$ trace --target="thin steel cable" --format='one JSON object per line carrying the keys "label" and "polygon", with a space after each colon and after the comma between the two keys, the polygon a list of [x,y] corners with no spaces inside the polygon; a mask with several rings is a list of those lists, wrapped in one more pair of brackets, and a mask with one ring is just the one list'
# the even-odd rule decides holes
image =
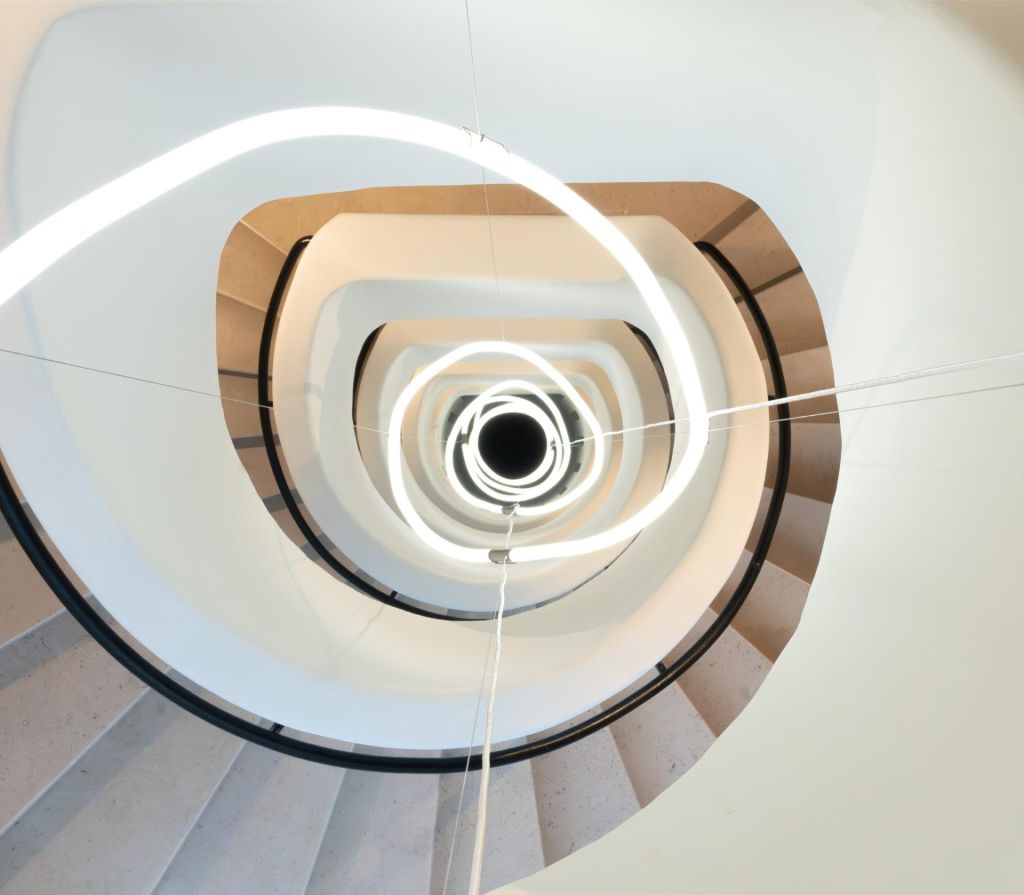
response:
{"label": "thin steel cable", "polygon": [[[272,404],[265,404],[257,401],[227,396],[222,393],[212,392],[185,386],[95,367],[4,347],[0,347],[0,353],[81,371],[185,393],[258,409],[267,409],[273,411],[275,415],[290,412],[300,412],[306,415],[304,411],[286,411],[276,407]],[[386,430],[354,424],[355,428],[387,435]],[[401,435],[401,439],[416,439],[416,435]]]}
{"label": "thin steel cable", "polygon": [[[489,241],[491,261],[495,284],[495,295],[501,341],[507,341],[503,311],[503,301],[497,269],[496,256],[486,168],[481,165],[481,177]],[[474,109],[477,137],[484,140],[481,124],[477,73],[469,4],[469,0],[464,0],[465,17],[472,79]]]}
{"label": "thin steel cable", "polygon": [[509,512],[509,521],[505,545],[505,555],[502,562],[502,573],[499,588],[499,598],[494,636],[495,648],[485,725],[485,734],[481,757],[481,775],[479,787],[477,825],[469,885],[468,889],[469,895],[479,895],[481,886],[482,864],[486,833],[487,811],[493,726],[493,718],[501,654],[502,628],[508,579],[508,552],[510,548],[516,509],[514,505]]}
{"label": "thin steel cable", "polygon": [[461,784],[460,793],[446,867],[442,891],[442,895],[447,895],[454,855],[458,839],[458,831],[461,819],[469,772],[469,767],[472,755],[472,749],[475,739],[488,669],[490,664],[491,650],[494,643],[494,631],[488,639],[488,645],[483,666],[470,739]]}
{"label": "thin steel cable", "polygon": [[81,364],[8,348],[0,347],[0,353],[31,359],[55,365],[112,377],[167,389],[179,391],[199,396],[260,408],[273,409],[271,405],[264,405],[257,401],[229,397],[219,393],[210,392],[189,387],[103,369]]}
{"label": "thin steel cable", "polygon": [[[747,405],[716,411],[708,416],[719,416],[727,413],[797,402],[815,397],[867,388],[984,366],[1024,359],[1024,351],[910,373],[904,373],[897,376],[802,394],[753,405]],[[271,409],[276,415],[285,412],[273,406],[221,394],[90,366],[8,348],[0,347],[0,353],[92,373],[256,408]],[[878,402],[866,405],[787,417],[789,421],[793,421],[960,396],[1005,390],[1024,386],[1023,382],[968,390],[955,391],[888,402]],[[680,417],[625,429],[605,431],[604,437],[613,437],[633,432],[688,422],[688,417]],[[777,423],[777,419],[744,423],[710,428],[714,432]],[[352,424],[356,429],[387,435],[387,430],[362,425]],[[570,446],[592,440],[593,436],[584,436],[569,442]],[[416,435],[401,435],[402,439],[416,439]],[[671,437],[667,434],[644,437]],[[442,444],[445,439],[435,439]]]}
{"label": "thin steel cable", "polygon": [[[834,396],[860,390],[891,385],[909,381],[1024,360],[1024,351],[1011,353],[932,367],[854,383],[748,404],[725,408],[709,412],[707,417],[714,418],[759,409],[765,409],[822,397]],[[655,428],[670,426],[689,421],[689,417],[679,417],[624,429],[605,431],[602,436],[608,437]],[[584,436],[569,443],[576,444],[593,440],[594,436]],[[741,424],[716,428],[710,431],[724,431],[731,428],[740,428]],[[803,417],[789,417],[790,420],[812,417],[819,414],[810,414]],[[881,403],[869,406],[888,406]],[[763,424],[759,422],[750,425]]]}
{"label": "thin steel cable", "polygon": [[[839,416],[860,411],[925,402],[935,400],[993,392],[1024,387],[1024,381],[996,386],[989,386],[975,389],[956,391],[886,402],[880,402],[854,407],[841,408],[794,416],[772,418],[757,421],[710,428],[709,432],[720,432],[765,425],[774,425],[784,421],[791,422],[827,416]],[[669,434],[644,435],[644,440],[673,437]]]}
{"label": "thin steel cable", "polygon": [[751,410],[770,408],[790,403],[822,397],[835,396],[853,391],[886,386],[919,379],[1024,360],[1024,350],[1007,354],[937,366],[893,375],[846,385],[812,391],[793,397],[787,396],[749,404],[741,405],[710,412],[707,416],[714,417],[735,414]]}
{"label": "thin steel cable", "polygon": [[[92,373],[256,408],[270,409],[276,414],[287,412],[269,405],[216,393],[62,360],[0,346],[1,353]],[[1023,387],[1023,382],[968,390],[954,391],[914,398],[825,411],[788,417],[790,422],[825,416],[833,416],[865,410]],[[922,371],[922,375],[935,375],[1020,359],[1024,359],[1024,351]],[[613,437],[633,432],[688,422],[687,416],[672,419],[624,429],[604,432],[605,437]],[[796,402],[819,396],[839,393],[838,388],[806,393],[759,404],[758,407]],[[906,372],[896,377],[839,387],[844,391],[889,384],[919,377]],[[710,428],[711,433],[753,426],[775,424],[777,419]],[[356,429],[387,435],[387,430],[361,425],[353,424]],[[724,415],[731,410],[737,411],[753,409],[754,404],[718,411],[712,415]],[[592,440],[592,435],[570,441],[570,445]],[[666,434],[644,436],[648,438],[671,437]],[[402,439],[417,439],[416,435],[401,435]],[[442,444],[445,439],[435,439]]]}
{"label": "thin steel cable", "polygon": [[1024,387],[1024,381],[996,386],[990,386],[974,389],[950,392],[904,399],[888,402],[881,402],[854,407],[831,410],[782,418],[778,418],[750,423],[740,423],[727,426],[710,428],[711,432],[725,431],[753,426],[778,423],[784,420],[790,422],[825,416],[830,416],[880,408],[904,405],[948,398],[1000,391]]}
{"label": "thin steel cable", "polygon": [[[353,423],[353,428],[357,430],[370,432],[380,434],[385,436],[389,434],[388,430],[364,425]],[[424,439],[431,442],[446,443],[447,439],[429,437]],[[407,439],[420,440],[418,435],[403,435],[399,434],[400,439]]]}

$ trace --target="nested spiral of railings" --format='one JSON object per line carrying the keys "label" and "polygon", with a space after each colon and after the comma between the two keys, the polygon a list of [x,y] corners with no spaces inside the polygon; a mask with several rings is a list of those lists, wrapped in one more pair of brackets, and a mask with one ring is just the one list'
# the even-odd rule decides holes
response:
{"label": "nested spiral of railings", "polygon": [[[255,723],[202,696],[196,689],[159,668],[103,617],[71,580],[22,505],[6,466],[0,463],[0,511],[36,569],[75,619],[124,667],[175,704],[227,732],[281,753],[320,763],[355,769],[405,773],[434,773],[459,772],[480,767],[480,754],[432,756],[401,754],[391,755],[325,746],[285,733],[280,723]],[[652,677],[632,692],[584,720],[526,743],[496,750],[490,761],[498,766],[534,758],[576,742],[604,728],[655,696],[691,668],[729,627],[753,587],[766,557],[780,516],[789,477],[791,436],[786,405],[779,406],[779,448],[771,498],[746,568],[736,588],[712,623],[674,661],[657,663]],[[329,546],[319,541],[293,497],[277,452],[269,390],[269,360],[274,324],[295,266],[311,237],[303,237],[294,244],[280,273],[268,311],[260,353],[260,418],[267,455],[289,512],[323,563],[366,595],[421,615],[441,615],[396,600],[396,594],[378,591],[334,558]],[[723,253],[708,242],[696,245],[724,271],[748,308],[766,352],[775,397],[787,395],[780,357],[770,327],[749,287]]]}

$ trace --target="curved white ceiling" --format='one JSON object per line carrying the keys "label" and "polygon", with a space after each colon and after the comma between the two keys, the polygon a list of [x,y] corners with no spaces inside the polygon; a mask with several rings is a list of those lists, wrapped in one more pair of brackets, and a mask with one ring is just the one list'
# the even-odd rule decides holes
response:
{"label": "curved white ceiling", "polygon": [[[910,5],[577,3],[472,3],[483,129],[566,180],[715,180],[744,192],[765,208],[801,260],[821,303],[838,383],[1020,349],[1024,330],[1018,257],[1023,238],[1024,95],[1018,73],[934,9]],[[679,880],[715,892],[1009,891],[1024,875],[1020,850],[1023,724],[1015,711],[1024,664],[1017,637],[1024,621],[1017,562],[1024,491],[1021,392],[1012,390],[872,411],[843,419],[844,460],[828,536],[802,626],[752,705],[680,783],[602,842],[515,888],[523,892],[677,890]],[[12,179],[21,227],[165,148],[241,114],[313,102],[361,102],[466,124],[473,121],[462,2],[415,4],[254,5],[242,28],[230,6],[110,8],[83,13],[58,25],[39,50],[16,121]],[[171,278],[186,289],[213,290],[219,236],[260,198],[386,183],[465,181],[465,171],[393,150],[365,154],[333,143],[304,151],[300,165],[269,151],[246,161],[213,186],[218,210],[199,217],[205,185],[196,183],[136,221],[101,237],[115,288],[168,294]],[[185,219],[202,249],[188,271],[147,248],[140,236],[161,217]],[[196,360],[212,356],[212,333],[202,345],[180,315],[154,319],[142,301],[123,324],[195,346]],[[1020,381],[1019,369],[1008,368],[902,386],[885,399]],[[105,344],[50,343],[54,355],[102,366]],[[175,432],[126,431],[125,460]],[[142,356],[128,372],[160,379],[175,371]],[[198,366],[192,386],[215,389],[214,371]],[[150,394],[125,383],[126,410]],[[4,357],[4,380],[28,369]],[[18,393],[7,392],[4,411],[18,412]],[[58,478],[75,456],[53,457]],[[84,386],[76,397],[86,412],[92,397]],[[245,187],[265,182],[263,197]]]}

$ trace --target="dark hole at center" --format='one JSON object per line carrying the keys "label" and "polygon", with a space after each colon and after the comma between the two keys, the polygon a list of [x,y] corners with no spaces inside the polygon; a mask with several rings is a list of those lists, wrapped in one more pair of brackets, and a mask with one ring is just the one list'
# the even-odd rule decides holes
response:
{"label": "dark hole at center", "polygon": [[543,459],[547,448],[545,434],[539,423],[531,417],[521,413],[507,413],[487,421],[481,430],[479,441],[479,453],[484,462],[497,474],[511,479],[522,478],[537,468]]}

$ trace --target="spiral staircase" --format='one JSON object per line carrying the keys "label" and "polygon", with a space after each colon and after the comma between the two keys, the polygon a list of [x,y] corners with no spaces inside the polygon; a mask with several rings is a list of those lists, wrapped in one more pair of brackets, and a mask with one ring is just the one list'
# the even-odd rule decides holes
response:
{"label": "spiral staircase", "polygon": [[[216,730],[144,687],[87,635],[53,597],[8,532],[4,568],[18,571],[4,579],[3,711],[5,725],[20,732],[8,753],[0,892],[420,892],[460,891],[466,886],[480,773],[462,774],[407,775],[328,767],[288,757]],[[611,725],[566,748],[496,770],[491,791],[496,810],[489,825],[483,884],[491,889],[558,860],[598,838],[644,806],[693,765],[753,696],[798,623],[827,525],[839,460],[839,425],[827,405],[824,414],[794,423],[789,488],[768,559],[741,611],[715,646],[671,686]],[[451,188],[405,190],[312,197],[263,206],[240,220],[224,247],[217,292],[220,381],[228,427],[240,456],[269,512],[296,533],[267,466],[257,411],[257,360],[267,304],[298,228],[316,229],[352,207],[379,213],[414,204],[418,210],[461,210]],[[791,389],[807,390],[832,386],[831,365],[817,303],[792,253],[763,211],[730,190],[701,184],[577,186],[582,194],[611,196],[637,214],[662,213],[693,240],[708,239],[731,260],[754,293],[771,326]],[[496,213],[522,213],[528,197],[520,191],[495,189]],[[747,550],[704,623],[709,623],[735,589],[751,558]],[[776,464],[770,461],[763,506],[767,507]]]}
{"label": "spiral staircase", "polygon": [[[408,735],[418,752],[344,740],[336,707],[306,731],[296,722],[316,699],[252,701],[254,689],[275,690],[272,648],[263,679],[228,639],[195,625],[192,645],[142,634],[140,606],[165,607],[157,590],[90,595],[85,582],[146,581],[125,545],[153,548],[151,531],[124,526],[108,556],[103,539],[68,539],[73,504],[87,492],[69,488],[66,520],[58,496],[77,470],[111,498],[95,515],[101,529],[112,507],[132,515],[144,448],[190,450],[177,408],[216,404],[257,511],[269,516],[317,581],[335,580],[340,563],[373,585],[386,577],[310,540],[329,537],[294,450],[289,410],[274,392],[277,433],[268,438],[260,407],[260,342],[273,333],[272,300],[307,287],[296,247],[307,234],[322,259],[354,216],[473,222],[482,213],[500,237],[553,211],[519,188],[492,183],[487,194],[442,166],[407,175],[387,154],[375,160],[387,189],[342,176],[345,191],[313,194],[337,159],[298,152],[260,159],[139,215],[33,288],[6,321],[0,448],[19,503],[0,539],[0,893],[453,892],[466,890],[480,785],[479,756],[467,760],[468,724]],[[797,403],[770,424],[760,504],[727,582],[693,626],[661,633],[678,644],[623,691],[550,724],[498,737],[484,856],[484,888],[520,893],[699,887],[712,891],[1016,891],[1022,877],[1012,844],[1019,825],[1019,726],[1008,708],[1019,676],[1013,547],[1019,537],[1019,375],[983,370],[954,386],[907,389],[861,403],[830,397]],[[762,361],[761,393],[798,393],[933,363],[1019,351],[1022,326],[1010,259],[1020,231],[1017,181],[1004,177],[1023,145],[1019,19],[993,9],[837,6],[832,13],[753,5],[742,23],[709,6],[643,7],[585,4],[587,29],[569,29],[581,10],[484,6],[482,103],[522,142],[524,93],[549,126],[577,112],[591,155],[579,164],[550,126],[532,148],[553,153],[577,191],[634,237],[666,227],[701,249]],[[221,41],[238,23],[228,9],[107,8],[62,18],[44,37],[31,4],[21,34],[37,42],[9,145],[11,230],[19,234],[88,187],[168,144],[159,115],[147,119],[144,77],[118,84],[125,65],[159,73],[166,46],[191,48],[197,81],[221,99],[235,89],[209,73],[246,70],[280,106],[296,106],[316,72],[421,56],[425,96],[450,74],[441,60],[464,6],[440,4],[400,21],[380,10],[249,8],[244,40]],[[169,351],[137,352],[118,384],[91,379],[123,332],[186,341],[196,320],[216,323],[196,344],[216,352],[216,391],[199,375],[156,400]],[[38,423],[26,398],[43,382],[66,401],[68,429],[83,437],[81,471],[41,437],[35,459],[17,432]],[[54,299],[104,270],[114,301],[96,291],[96,305],[125,313],[101,335],[88,305],[65,318],[94,340],[78,350],[73,326],[55,327]],[[170,313],[178,278],[191,296],[204,279],[179,263],[178,248],[202,274],[220,258],[209,311]],[[157,545],[170,578],[174,545],[185,556],[212,528],[199,516]],[[727,36],[739,61],[712,91],[696,75]],[[48,141],[51,118],[80,128],[79,155],[62,164]],[[223,122],[219,99],[167,113],[200,129]],[[675,131],[664,113],[682,95],[691,119],[731,139]],[[658,96],[665,139],[637,141],[646,95]],[[271,44],[296,61],[308,40],[308,69],[274,75],[262,70]],[[96,457],[89,416],[123,434],[116,458]],[[110,151],[100,137],[124,108],[135,110],[133,137]],[[489,626],[429,600],[432,624],[482,632]],[[162,310],[148,323],[123,298],[144,279]],[[153,501],[185,521],[171,469]],[[418,87],[382,68],[374,99]],[[61,370],[25,354],[37,335],[66,362]],[[60,601],[38,572],[43,553],[67,582]],[[341,22],[352,24],[344,53],[321,37]],[[181,235],[162,258],[142,231]],[[223,585],[231,569],[206,556],[199,571]],[[64,60],[98,59],[78,80],[65,78]],[[288,458],[284,491],[269,462],[275,446]],[[110,86],[109,110],[85,99],[98,84]],[[593,39],[624,66],[596,67]],[[175,232],[197,200],[212,213]],[[452,116],[421,97],[411,104],[443,120]],[[248,527],[222,541],[242,556]],[[192,606],[163,624],[187,632]],[[220,649],[227,692],[211,684]],[[165,413],[165,429],[142,417],[155,405]],[[966,220],[987,222],[984,239],[964,230]],[[599,125],[612,113],[622,118],[614,134]],[[970,184],[953,175],[971,164]],[[991,150],[979,166],[978,139]]]}

